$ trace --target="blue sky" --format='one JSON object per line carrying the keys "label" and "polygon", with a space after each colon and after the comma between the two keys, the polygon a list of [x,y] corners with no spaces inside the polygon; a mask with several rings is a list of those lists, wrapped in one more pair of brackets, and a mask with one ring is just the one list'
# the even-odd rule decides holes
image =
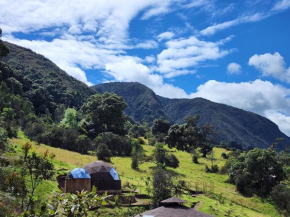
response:
{"label": "blue sky", "polygon": [[136,81],[144,84],[151,88],[159,95],[171,98],[185,98],[202,97],[212,101],[226,104],[257,113],[268,118],[277,124],[282,131],[290,136],[290,39],[290,0],[225,1],[219,0],[198,0],[194,1],[182,0],[88,0],[81,1],[73,0],[60,1],[56,0],[0,0],[0,26],[4,34],[3,39],[30,49],[47,57],[72,76],[89,85],[115,81]]}

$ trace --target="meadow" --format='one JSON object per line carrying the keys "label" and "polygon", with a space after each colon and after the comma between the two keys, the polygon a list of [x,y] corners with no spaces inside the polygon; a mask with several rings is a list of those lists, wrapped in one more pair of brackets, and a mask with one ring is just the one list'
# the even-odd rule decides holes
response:
{"label": "meadow", "polygon": [[[180,162],[179,167],[175,169],[170,169],[174,175],[174,182],[184,182],[188,189],[202,191],[202,194],[191,195],[186,191],[178,196],[188,201],[187,205],[198,204],[194,207],[202,212],[215,216],[246,216],[250,217],[275,216],[280,216],[271,202],[266,199],[263,202],[260,197],[255,196],[247,197],[242,195],[235,190],[235,186],[227,182],[228,175],[208,173],[205,172],[205,165],[211,166],[211,162],[209,159],[199,158],[199,164],[193,164],[191,154],[184,152],[170,149],[176,156]],[[59,174],[67,173],[71,170],[77,167],[81,167],[89,163],[97,160],[96,156],[92,155],[84,155],[74,152],[48,146],[44,144],[37,144],[33,142],[32,150],[41,155],[46,152],[50,155],[56,156],[52,160],[56,170],[55,178]],[[136,190],[142,194],[148,194],[145,182],[151,175],[152,169],[156,166],[154,162],[145,162],[139,166],[140,170],[133,170],[131,167],[131,158],[127,157],[114,157],[110,160],[118,172],[122,181],[122,185],[126,183],[136,186]],[[59,191],[56,179],[48,181],[44,181],[37,189],[36,193],[39,197],[48,198],[52,197],[52,190]],[[9,154],[11,158],[20,155],[22,151],[22,145],[29,141],[20,131],[18,138],[11,139],[10,143],[16,152]],[[227,150],[220,148],[214,148],[214,164],[217,164],[220,168],[225,164],[226,160],[221,157],[222,152],[228,153]],[[154,147],[146,144],[143,147],[147,156],[152,154]]]}

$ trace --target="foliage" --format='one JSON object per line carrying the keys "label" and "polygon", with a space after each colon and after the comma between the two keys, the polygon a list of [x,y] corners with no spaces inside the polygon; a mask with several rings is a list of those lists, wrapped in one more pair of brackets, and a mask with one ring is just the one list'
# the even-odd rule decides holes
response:
{"label": "foliage", "polygon": [[163,119],[172,120],[164,111],[161,104],[157,98],[156,94],[150,89],[144,85],[136,82],[112,82],[110,83],[106,83],[98,85],[91,87],[101,93],[109,92],[114,93],[122,97],[128,105],[125,111],[127,115],[131,117],[135,121],[141,123],[149,122],[151,125],[155,119]]}
{"label": "foliage", "polygon": [[[28,49],[20,47],[11,43],[5,42],[5,45],[10,48],[10,53],[3,60],[5,63],[0,64],[0,71],[4,72],[5,75],[3,79],[8,83],[8,79],[12,77],[19,81],[22,86],[23,95],[29,99],[33,104],[36,114],[47,114],[47,111],[53,115],[58,107],[62,104],[67,108],[70,107],[80,108],[81,106],[88,97],[96,93],[97,92],[90,88],[82,82],[70,76],[49,60],[41,55],[35,53]],[[1,75],[0,80],[1,82]]]}
{"label": "foliage", "polygon": [[99,144],[98,145],[98,146],[96,150],[96,155],[99,160],[103,160],[108,162],[112,161],[110,159],[112,156],[112,154],[110,150],[106,144],[105,143],[101,143]]}
{"label": "foliage", "polygon": [[153,185],[153,189],[152,206],[154,207],[158,207],[160,202],[165,199],[170,198],[172,193],[171,190],[173,188],[172,175],[166,170],[160,167],[157,167],[153,172],[153,179],[152,183]]}
{"label": "foliage", "polygon": [[153,122],[152,130],[152,134],[154,135],[161,134],[165,134],[165,135],[167,134],[170,127],[170,125],[169,121],[161,119],[155,119]]}
{"label": "foliage", "polygon": [[138,141],[133,141],[132,144],[133,148],[132,150],[131,157],[132,161],[131,166],[132,169],[137,169],[139,168],[139,164],[143,162],[144,158],[144,150],[143,148]]}
{"label": "foliage", "polygon": [[172,168],[176,168],[179,167],[179,161],[175,155],[173,154],[168,154],[165,159],[165,165]]}
{"label": "foliage", "polygon": [[6,142],[8,137],[8,133],[7,132],[4,128],[0,127],[0,149],[4,149],[4,145]]}
{"label": "foliage", "polygon": [[[39,156],[34,152],[30,155],[25,156],[25,160],[24,162],[25,166],[24,168],[30,182],[31,189],[30,190],[29,201],[26,207],[26,212],[28,209],[32,210],[34,209],[35,201],[34,195],[35,191],[36,188],[41,184],[43,180],[47,180],[52,178],[54,174],[54,165],[48,160],[46,155],[42,156],[44,157]],[[27,142],[25,146],[24,144],[24,149],[28,150],[27,152],[29,151],[29,147],[31,147]]]}
{"label": "foliage", "polygon": [[246,153],[242,154],[238,157],[236,161],[232,162],[229,171],[230,182],[234,183],[236,186],[238,191],[245,193],[248,189],[256,192],[262,196],[267,196],[271,191],[274,186],[284,179],[284,175],[283,168],[281,162],[277,159],[277,154],[274,150],[270,149],[266,149],[264,150],[256,148]]}
{"label": "foliage", "polygon": [[275,186],[272,191],[271,194],[271,196],[273,200],[276,204],[277,208],[280,212],[281,213],[285,215],[283,216],[290,216],[290,187],[288,182],[288,186],[286,183],[282,183],[280,184]]}
{"label": "foliage", "polygon": [[4,43],[1,39],[2,35],[2,30],[0,27],[0,60],[4,57],[6,57],[10,51],[9,49]]}
{"label": "foliage", "polygon": [[128,135],[134,138],[143,137],[144,137],[147,131],[146,127],[141,125],[141,126],[137,124],[134,124],[130,129]]}
{"label": "foliage", "polygon": [[123,112],[127,105],[123,99],[115,94],[107,93],[102,94],[96,94],[90,97],[84,104],[81,109],[84,116],[86,116],[87,121],[88,125],[86,126],[88,134],[91,138],[93,138],[100,133],[105,132],[111,132],[115,134],[124,135],[125,131],[124,126],[126,122],[126,118]]}
{"label": "foliage", "polygon": [[98,135],[94,140],[94,142],[97,147],[102,143],[106,144],[113,156],[130,156],[130,155],[132,151],[132,146],[128,137],[124,137],[110,132],[106,132]]}
{"label": "foliage", "polygon": [[223,152],[221,155],[222,158],[224,159],[228,159],[229,158],[227,154]]}
{"label": "foliage", "polygon": [[[105,199],[106,194],[104,197],[101,197],[96,194],[96,190],[95,188],[90,192],[83,191],[76,193],[78,194],[60,194],[56,192],[54,194],[54,198],[55,202],[54,203],[49,205],[48,208],[48,212],[49,212],[51,216],[57,216],[78,217],[82,217],[87,216],[91,214],[95,216],[99,216],[99,214],[98,209],[108,204],[107,203]],[[91,211],[92,209],[96,209],[95,211]],[[57,209],[58,208],[62,211],[58,211]]]}
{"label": "foliage", "polygon": [[156,143],[155,146],[155,148],[153,152],[153,155],[156,163],[163,168],[167,167],[166,166],[174,168],[177,168],[179,165],[179,161],[174,154],[169,154],[167,150],[164,148],[164,144],[162,143]]}
{"label": "foliage", "polygon": [[78,125],[79,117],[78,117],[79,115],[76,109],[72,108],[69,108],[65,110],[64,117],[61,122],[61,124],[62,124],[67,127],[74,128],[72,129],[77,129]]}

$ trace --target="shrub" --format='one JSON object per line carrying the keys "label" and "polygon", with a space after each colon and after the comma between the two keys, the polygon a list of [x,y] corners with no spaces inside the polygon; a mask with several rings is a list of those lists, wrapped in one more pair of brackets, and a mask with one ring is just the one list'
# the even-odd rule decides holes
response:
{"label": "shrub", "polygon": [[218,166],[216,165],[211,166],[211,168],[209,168],[206,164],[205,168],[205,172],[210,173],[217,173],[219,170]]}
{"label": "shrub", "polygon": [[179,161],[175,155],[173,154],[169,154],[168,156],[167,154],[165,161],[165,165],[169,167],[175,168],[179,167]]}
{"label": "shrub", "polygon": [[221,155],[222,158],[224,159],[228,159],[229,158],[227,154],[223,152]]}
{"label": "shrub", "polygon": [[290,187],[285,184],[286,183],[282,183],[274,187],[271,193],[271,196],[281,214],[284,214],[284,216],[290,216]]}
{"label": "shrub", "polygon": [[192,157],[193,163],[198,164],[199,163],[198,160],[198,156],[197,155],[193,155]]}
{"label": "shrub", "polygon": [[96,151],[96,155],[99,160],[103,160],[109,162],[111,161],[112,154],[110,150],[106,144],[102,143],[101,142],[98,146],[97,150]]}

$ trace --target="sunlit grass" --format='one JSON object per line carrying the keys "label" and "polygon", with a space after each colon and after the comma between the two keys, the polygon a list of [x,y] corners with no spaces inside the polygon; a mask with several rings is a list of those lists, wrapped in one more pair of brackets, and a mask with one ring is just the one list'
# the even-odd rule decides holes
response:
{"label": "sunlit grass", "polygon": [[[205,173],[205,165],[211,166],[211,161],[206,158],[199,158],[199,164],[192,163],[192,158],[190,154],[185,152],[179,151],[173,149],[172,152],[176,155],[180,162],[179,168],[173,169],[169,169],[176,173],[175,180],[184,180],[189,187],[193,190],[198,189],[207,193],[193,197],[186,194],[180,196],[190,202],[199,202],[198,209],[203,212],[216,216],[247,216],[251,217],[270,216],[280,216],[273,205],[266,202],[262,202],[260,198],[254,196],[250,198],[244,197],[235,190],[235,186],[227,182],[228,175]],[[39,154],[43,154],[47,151],[56,155],[52,161],[56,168],[57,174],[66,173],[76,167],[81,167],[89,163],[97,160],[96,156],[88,155],[82,155],[78,153],[48,146],[43,144],[38,145],[33,142],[33,150]],[[117,170],[121,178],[123,184],[127,182],[135,186],[140,193],[147,193],[145,186],[145,180],[151,176],[152,169],[156,166],[153,162],[145,162],[138,167],[141,168],[137,171],[131,168],[131,159],[128,157],[112,157],[112,164]],[[45,181],[37,190],[37,194],[44,196],[48,194],[53,190],[57,190],[57,183],[54,179],[53,181]],[[229,153],[226,149],[214,148],[214,164],[217,164],[220,168],[227,162],[221,156],[222,152]],[[22,145],[28,141],[24,136],[13,140],[14,147],[17,152],[21,152]],[[143,147],[147,156],[151,155],[154,149],[152,146],[144,145]],[[222,197],[225,198],[223,203],[218,199]]]}

